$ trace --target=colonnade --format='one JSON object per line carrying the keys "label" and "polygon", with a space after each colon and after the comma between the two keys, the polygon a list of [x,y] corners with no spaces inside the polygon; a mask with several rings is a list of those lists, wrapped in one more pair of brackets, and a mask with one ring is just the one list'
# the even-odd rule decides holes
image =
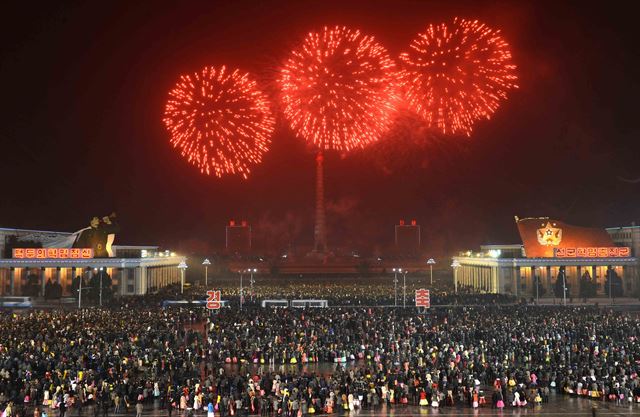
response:
{"label": "colonnade", "polygon": [[499,291],[498,284],[498,274],[497,267],[493,266],[462,265],[457,271],[458,287],[471,287],[475,289],[479,292],[495,293]]}
{"label": "colonnade", "polygon": [[[27,295],[27,291],[37,292],[37,296],[44,296],[46,283],[52,283],[60,284],[63,296],[73,296],[72,291],[73,280],[82,274],[85,281],[95,272],[97,268],[68,266],[70,267],[0,267],[0,296],[16,296]],[[144,294],[151,290],[155,290],[180,281],[180,273],[176,265],[161,265],[157,266],[115,267],[105,268],[107,274],[111,277],[115,292],[120,295],[137,295]]]}

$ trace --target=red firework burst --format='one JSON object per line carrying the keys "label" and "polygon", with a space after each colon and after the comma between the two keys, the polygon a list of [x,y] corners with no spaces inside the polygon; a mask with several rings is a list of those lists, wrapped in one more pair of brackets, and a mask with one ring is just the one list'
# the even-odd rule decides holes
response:
{"label": "red firework burst", "polygon": [[226,174],[239,174],[246,178],[250,172],[250,166],[260,162],[264,153],[268,150],[275,123],[267,97],[257,87],[256,82],[250,79],[248,75],[237,70],[229,70],[223,66],[218,68],[214,67],[207,67],[191,75],[183,75],[169,93],[169,98],[166,104],[163,120],[171,135],[171,144],[191,163],[197,166],[202,173],[213,174],[219,177]]}
{"label": "red firework burst", "polygon": [[299,48],[293,51],[281,70],[278,80],[285,116],[296,133],[322,150],[327,149],[346,151],[364,146],[377,140],[390,126],[397,99],[394,77],[395,64],[386,51],[373,37],[364,35],[359,31],[337,26],[308,34]]}
{"label": "red firework burst", "polygon": [[494,31],[481,22],[455,18],[451,24],[430,25],[425,33],[420,34],[411,42],[410,51],[400,55],[405,95],[410,108],[426,119],[430,126],[436,128],[445,134],[463,133],[470,135],[474,123],[481,119],[489,119],[499,106],[501,101],[507,98],[507,91],[513,88],[517,88],[515,70],[508,44],[500,35],[500,31]]}

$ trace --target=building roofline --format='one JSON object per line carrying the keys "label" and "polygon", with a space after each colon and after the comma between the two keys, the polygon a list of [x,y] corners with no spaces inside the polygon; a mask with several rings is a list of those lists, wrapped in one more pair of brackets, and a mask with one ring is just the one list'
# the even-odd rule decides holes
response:
{"label": "building roofline", "polygon": [[118,249],[157,249],[161,246],[155,245],[112,245],[113,248]]}
{"label": "building roofline", "polygon": [[15,232],[29,232],[34,233],[32,232],[41,233],[51,233],[60,234],[71,235],[73,232],[48,231],[42,230],[25,229],[11,228],[4,228],[0,227],[0,231]]}
{"label": "building roofline", "polygon": [[168,266],[175,265],[187,258],[181,256],[173,257],[160,257],[138,258],[101,258],[79,259],[24,259],[6,258],[0,259],[0,268],[6,268],[10,267],[19,268],[36,268],[40,267],[45,268],[53,268],[58,267],[62,268],[77,267],[127,267],[150,266]]}
{"label": "building roofline", "polygon": [[613,264],[618,265],[622,264],[627,265],[636,265],[639,259],[635,257],[597,258],[501,258],[455,256],[451,258],[463,263],[472,264],[484,263],[496,266],[537,266],[541,265],[566,266],[572,266],[578,264],[596,265],[600,266]]}
{"label": "building roofline", "polygon": [[515,217],[514,215],[515,222],[517,223],[521,221],[530,220],[548,220],[551,218],[547,216],[541,217],[530,217],[520,218],[516,215]]}

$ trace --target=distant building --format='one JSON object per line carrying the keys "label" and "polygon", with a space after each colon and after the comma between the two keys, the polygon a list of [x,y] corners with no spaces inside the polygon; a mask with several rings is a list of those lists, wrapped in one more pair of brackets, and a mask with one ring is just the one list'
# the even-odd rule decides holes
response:
{"label": "distant building", "polygon": [[640,257],[640,227],[633,224],[631,226],[615,227],[606,229],[616,246],[631,247],[632,256]]}
{"label": "distant building", "polygon": [[410,224],[405,224],[405,220],[400,220],[399,224],[395,226],[395,249],[398,254],[403,255],[416,255],[419,253],[421,244],[421,232],[420,225],[417,224],[416,220],[411,220]]}
{"label": "distant building", "polygon": [[62,296],[72,296],[72,280],[81,275],[86,279],[101,268],[111,277],[115,295],[144,295],[151,289],[156,289],[181,281],[177,266],[184,258],[167,251],[160,252],[157,246],[131,246],[113,245],[114,257],[97,258],[91,249],[70,248],[69,240],[73,233],[17,229],[0,228],[0,295],[24,295],[28,287],[36,287],[38,294],[43,296],[46,282],[59,283],[62,289]]}
{"label": "distant building", "polygon": [[605,229],[573,226],[560,221],[544,217],[520,219],[516,217],[516,224],[523,244],[482,246],[480,252],[466,251],[453,258],[458,266],[454,273],[458,286],[470,287],[479,292],[512,294],[521,297],[535,297],[537,293],[548,297],[562,295],[563,282],[567,288],[566,297],[583,297],[588,286],[591,296],[607,296],[610,289],[617,296],[630,296],[640,294],[640,265],[637,257],[639,252],[640,230],[638,226]]}
{"label": "distant building", "polygon": [[226,227],[226,242],[225,246],[227,253],[246,254],[251,253],[252,239],[252,234],[251,227],[245,219],[238,224],[234,220],[230,220],[229,224]]}

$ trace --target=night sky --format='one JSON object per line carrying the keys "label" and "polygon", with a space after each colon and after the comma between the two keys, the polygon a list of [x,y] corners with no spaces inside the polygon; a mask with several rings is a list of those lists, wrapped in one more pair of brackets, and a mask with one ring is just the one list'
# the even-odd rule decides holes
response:
{"label": "night sky", "polygon": [[513,216],[552,216],[577,225],[618,226],[640,220],[640,183],[624,182],[618,178],[640,178],[638,110],[640,52],[636,15],[619,1],[592,8],[587,2],[323,1],[210,1],[201,3],[179,2],[87,2],[83,5],[17,2],[5,6],[0,57],[0,78],[3,82],[0,118],[0,165],[3,181],[0,202],[0,227],[74,231],[88,225],[89,217],[117,212],[122,229],[116,244],[159,244],[174,248],[199,243],[211,251],[224,245],[224,224],[230,219],[246,219],[254,225],[257,245],[311,245],[314,199],[314,152],[279,119],[271,150],[249,179],[207,177],[173,151],[162,118],[167,93],[180,74],[195,72],[204,66],[225,64],[249,71],[271,95],[274,91],[274,75],[292,47],[310,30],[341,23],[374,35],[395,56],[406,49],[411,39],[426,26],[456,17],[477,18],[501,30],[512,49],[520,84],[491,120],[478,123],[472,137],[444,137],[406,123],[385,142],[352,155],[331,154],[325,159],[330,246],[366,250],[391,244],[394,222],[415,218],[422,226],[425,247],[437,254],[484,244],[518,242]]}

